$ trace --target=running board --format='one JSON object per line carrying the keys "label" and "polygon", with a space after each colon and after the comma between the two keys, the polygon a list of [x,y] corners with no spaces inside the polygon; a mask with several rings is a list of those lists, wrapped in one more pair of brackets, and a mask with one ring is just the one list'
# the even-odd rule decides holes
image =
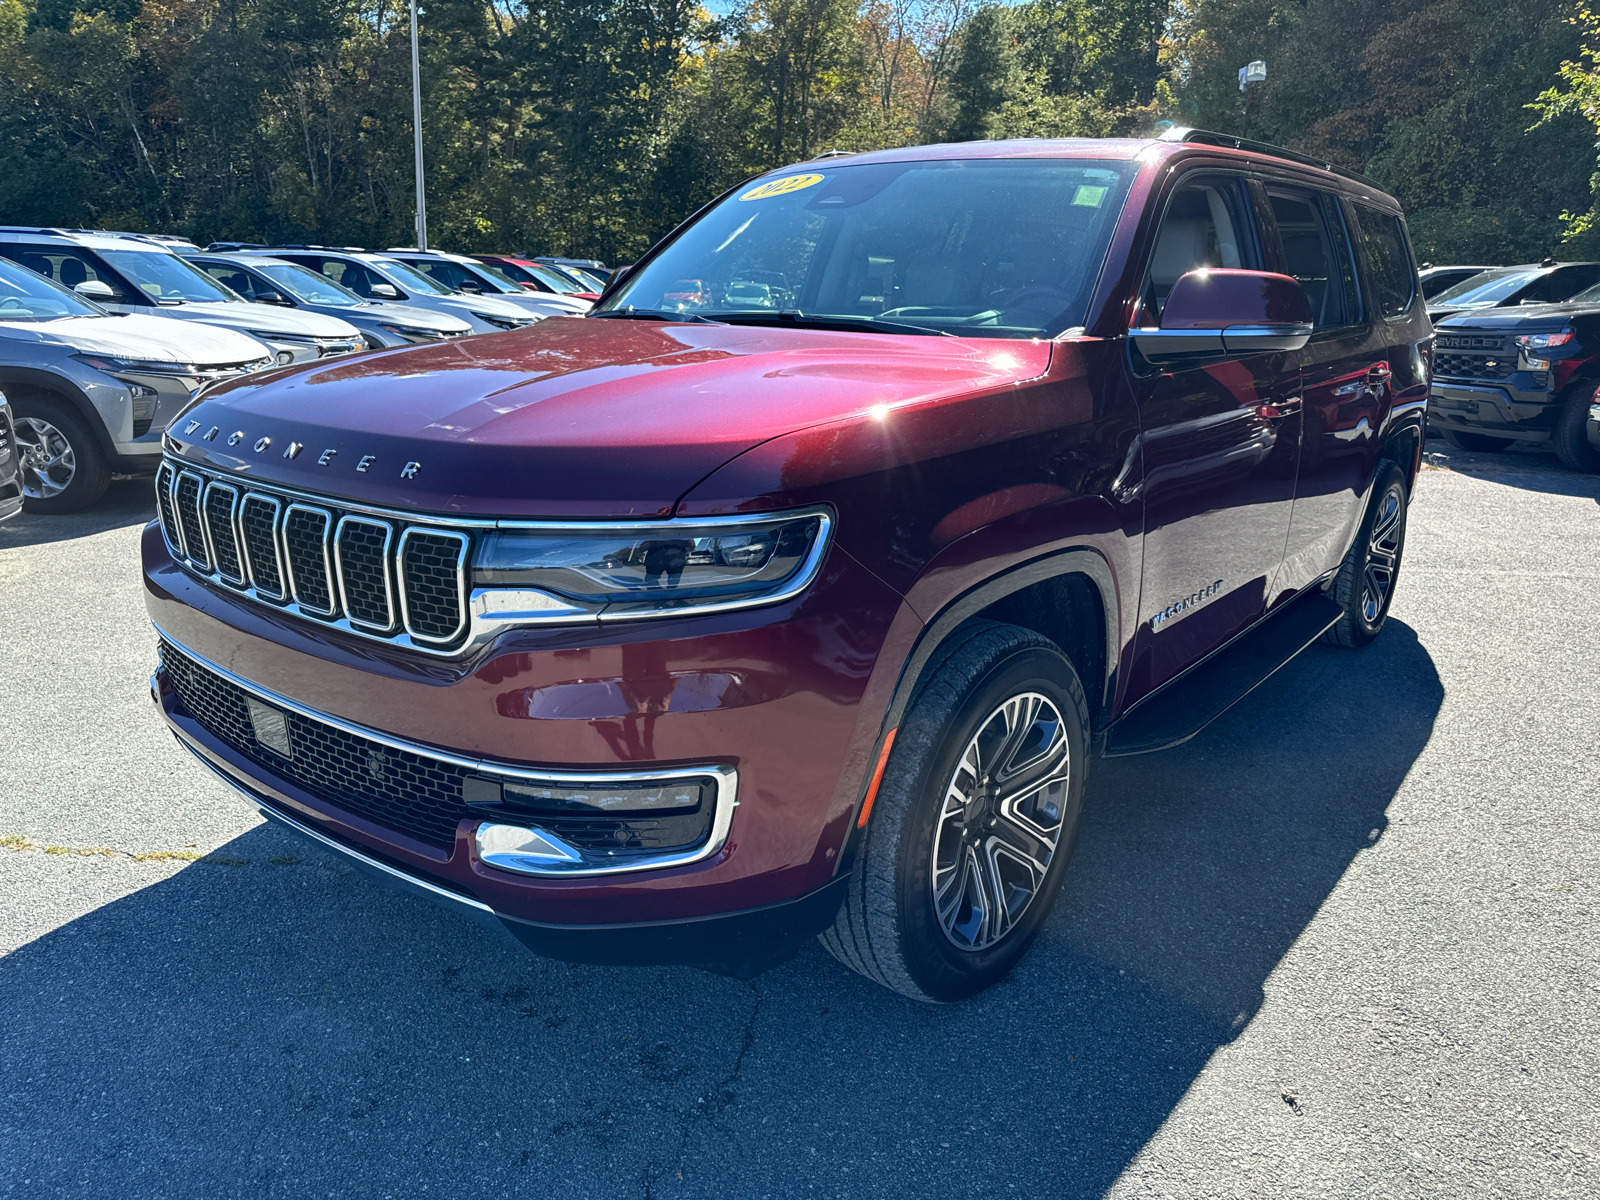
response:
{"label": "running board", "polygon": [[1102,752],[1103,757],[1131,756],[1166,749],[1188,741],[1315,641],[1340,619],[1341,608],[1318,590],[1294,601],[1253,629],[1142,701],[1106,730]]}

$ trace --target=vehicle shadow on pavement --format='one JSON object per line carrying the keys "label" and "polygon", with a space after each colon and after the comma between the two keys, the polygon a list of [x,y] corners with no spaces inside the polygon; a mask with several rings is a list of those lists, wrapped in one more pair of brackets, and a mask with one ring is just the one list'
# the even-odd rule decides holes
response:
{"label": "vehicle shadow on pavement", "polygon": [[[1074,868],[1044,935],[1012,978],[968,1003],[937,1008],[903,1000],[843,970],[816,946],[749,983],[682,968],[612,969],[543,961],[427,902],[391,894],[278,827],[257,826],[213,855],[67,924],[0,960],[0,1044],[9,1077],[0,1107],[0,1193],[36,1196],[527,1196],[531,1197],[1098,1196],[1127,1168],[1218,1049],[1235,1038],[1262,1004],[1267,979],[1358,855],[1384,835],[1386,807],[1429,738],[1444,693],[1430,657],[1409,627],[1395,622],[1362,653],[1314,647],[1191,743],[1163,754],[1096,764]],[[167,870],[133,863],[91,869]]]}
{"label": "vehicle shadow on pavement", "polygon": [[[1517,447],[1504,452],[1492,453],[1462,451],[1444,447],[1438,467],[1488,482],[1528,491],[1600,500],[1600,475],[1574,470],[1561,463],[1553,453]],[[1424,470],[1436,468],[1425,464]]]}
{"label": "vehicle shadow on pavement", "polygon": [[136,524],[142,525],[156,517],[153,479],[147,478],[113,480],[104,497],[86,511],[66,514],[39,514],[23,512],[0,524],[0,550],[47,544],[84,537]]}

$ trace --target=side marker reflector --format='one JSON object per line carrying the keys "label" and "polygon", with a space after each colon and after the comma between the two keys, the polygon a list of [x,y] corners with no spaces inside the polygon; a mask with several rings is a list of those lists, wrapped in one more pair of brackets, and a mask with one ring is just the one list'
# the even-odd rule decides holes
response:
{"label": "side marker reflector", "polygon": [[857,829],[866,827],[872,808],[884,774],[887,763],[898,728],[891,730],[885,738],[857,823]]}

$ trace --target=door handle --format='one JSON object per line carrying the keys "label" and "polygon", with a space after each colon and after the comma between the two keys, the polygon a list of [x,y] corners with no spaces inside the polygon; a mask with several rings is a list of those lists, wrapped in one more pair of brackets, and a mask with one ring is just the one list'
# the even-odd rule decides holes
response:
{"label": "door handle", "polygon": [[1392,371],[1387,361],[1380,361],[1369,369],[1366,377],[1369,386],[1377,387],[1392,377]]}
{"label": "door handle", "polygon": [[1298,397],[1292,397],[1277,403],[1266,403],[1258,405],[1255,410],[1258,416],[1268,420],[1278,420],[1300,413],[1302,406],[1302,399]]}

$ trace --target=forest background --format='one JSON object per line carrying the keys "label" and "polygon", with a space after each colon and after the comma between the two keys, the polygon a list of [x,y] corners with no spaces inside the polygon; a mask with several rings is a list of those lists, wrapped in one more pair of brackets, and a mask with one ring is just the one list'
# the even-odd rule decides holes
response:
{"label": "forest background", "polygon": [[[1520,262],[1547,256],[1600,257],[1595,198],[1600,22],[1578,4],[1544,0],[1030,0],[1005,7],[962,0],[752,0],[710,11],[694,0],[425,0],[419,20],[430,243],[451,250],[566,254],[627,263],[707,199],[752,174],[825,152],[996,137],[1150,135],[1162,120],[1238,134],[1243,118],[1237,68],[1263,58],[1270,72],[1252,98],[1248,133],[1368,173],[1405,204],[1419,256],[1436,262]],[[381,247],[414,242],[409,22],[404,0],[0,0],[0,223],[161,231],[206,240],[286,241]]]}

